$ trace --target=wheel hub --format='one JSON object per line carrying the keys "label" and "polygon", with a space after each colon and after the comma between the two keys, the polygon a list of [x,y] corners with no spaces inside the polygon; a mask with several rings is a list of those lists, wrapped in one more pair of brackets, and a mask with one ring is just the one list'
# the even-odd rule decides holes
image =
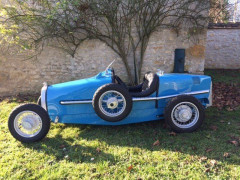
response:
{"label": "wheel hub", "polygon": [[22,122],[22,124],[23,128],[27,130],[31,130],[32,128],[32,127],[31,123],[30,123],[26,121]]}
{"label": "wheel hub", "polygon": [[192,111],[190,107],[185,105],[181,105],[178,109],[180,110],[176,111],[177,115],[175,116],[179,118],[176,118],[181,122],[186,122],[191,119],[192,115]]}
{"label": "wheel hub", "polygon": [[110,109],[114,109],[118,107],[118,101],[116,97],[112,97],[108,99],[107,102],[107,107]]}
{"label": "wheel hub", "polygon": [[42,127],[42,120],[40,116],[36,113],[34,111],[28,110],[24,110],[26,111],[22,111],[15,117],[14,122],[14,128],[17,133],[21,136],[27,138],[33,137],[35,136],[41,131]]}
{"label": "wheel hub", "polygon": [[107,116],[112,118],[118,116],[123,113],[126,107],[126,101],[124,97],[120,92],[113,90],[109,90],[102,94],[99,99],[99,107],[102,113]]}
{"label": "wheel hub", "polygon": [[39,126],[39,123],[37,119],[33,116],[28,115],[28,116],[23,117],[22,122],[22,124],[21,122],[23,128],[29,131],[31,131],[35,129]]}

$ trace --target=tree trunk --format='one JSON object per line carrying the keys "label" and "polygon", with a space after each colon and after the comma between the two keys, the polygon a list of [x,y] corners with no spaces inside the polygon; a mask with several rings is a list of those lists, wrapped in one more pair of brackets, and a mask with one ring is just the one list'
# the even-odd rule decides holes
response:
{"label": "tree trunk", "polygon": [[141,44],[140,57],[139,63],[139,67],[138,72],[139,76],[141,76],[142,67],[143,65],[144,57],[148,44],[150,36],[146,36],[148,37],[145,37]]}
{"label": "tree trunk", "polygon": [[138,61],[136,55],[136,51],[133,52],[134,67],[134,73],[135,77],[134,78],[134,84],[137,85],[139,84],[140,79],[139,74],[139,70]]}
{"label": "tree trunk", "polygon": [[129,79],[131,85],[135,84],[133,82],[133,78],[131,73],[131,69],[130,68],[126,57],[125,57],[123,58],[122,59],[122,60],[124,64],[125,68],[127,72],[127,75]]}

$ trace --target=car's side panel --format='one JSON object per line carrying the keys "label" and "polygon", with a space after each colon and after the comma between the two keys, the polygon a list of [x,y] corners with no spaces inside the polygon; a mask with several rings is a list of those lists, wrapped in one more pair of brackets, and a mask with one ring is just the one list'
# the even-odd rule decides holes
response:
{"label": "car's side panel", "polygon": [[75,111],[79,114],[80,113],[91,113],[92,109],[87,108],[83,110],[77,110],[74,105],[74,107],[69,106],[69,108],[60,104],[60,101],[65,101],[65,100],[69,101],[84,100],[92,100],[93,96],[97,89],[103,85],[110,83],[112,83],[112,80],[111,75],[106,75],[101,73],[91,78],[79,80],[48,86],[47,93],[47,109],[50,116],[52,115],[56,115],[73,114],[71,113]]}
{"label": "car's side panel", "polygon": [[[98,117],[94,110],[92,106],[92,104],[86,104],[64,105],[60,105],[65,107],[60,110],[64,110],[63,112],[59,112],[58,117],[59,117],[58,122],[63,123],[91,124],[106,125],[116,125],[133,123],[159,119],[161,118],[156,116],[163,114],[163,109],[158,108],[155,108],[155,102],[151,101],[144,102],[140,101],[139,102],[135,102],[134,101],[132,110],[128,117],[121,121],[117,122],[108,122]],[[50,116],[53,122],[57,116]],[[78,110],[82,111],[80,112],[82,113],[78,113]]]}
{"label": "car's side panel", "polygon": [[[159,89],[159,97],[167,96],[172,95],[178,95],[191,93],[205,91],[209,91],[211,86],[211,77],[203,75],[180,74],[164,74],[166,75],[159,76],[160,80]],[[207,101],[210,91],[209,93],[205,93],[200,96],[199,95],[195,96],[199,99],[206,99]],[[165,107],[166,105],[166,100],[160,100],[160,107]],[[204,106],[207,104],[203,104]]]}
{"label": "car's side panel", "polygon": [[[207,76],[201,75],[177,74],[166,74],[162,76],[159,75],[160,81],[159,92],[157,97],[155,93],[148,97],[158,98],[158,100],[134,101],[132,110],[128,117],[118,122],[109,122],[105,121],[98,117],[93,108],[91,101],[96,90],[101,86],[112,82],[111,76],[101,73],[100,74],[92,78],[75,81],[54,85],[48,87],[47,96],[47,107],[49,115],[52,121],[56,121],[60,123],[88,124],[107,125],[117,125],[134,123],[155,120],[162,119],[165,107],[171,98],[183,94],[190,94],[198,98],[205,107],[208,103],[208,99],[211,82],[211,78]],[[62,104],[59,102],[68,101],[84,101],[89,100],[84,104]],[[170,98],[166,97],[168,96],[173,96]],[[156,101],[158,105],[156,109]],[[195,94],[194,92],[199,92]]]}

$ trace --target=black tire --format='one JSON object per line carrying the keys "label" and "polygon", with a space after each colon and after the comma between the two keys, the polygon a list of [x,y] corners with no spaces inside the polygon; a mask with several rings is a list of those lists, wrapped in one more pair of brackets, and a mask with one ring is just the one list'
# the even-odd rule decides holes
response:
{"label": "black tire", "polygon": [[41,105],[41,97],[40,95],[37,101],[37,103],[40,107]]}
{"label": "black tire", "polygon": [[[39,141],[44,138],[47,134],[50,128],[50,119],[47,112],[40,106],[39,106],[35,104],[25,104],[17,107],[12,111],[9,117],[8,123],[8,127],[10,132],[14,138],[22,142],[26,143],[30,143],[34,142]],[[42,128],[40,130],[35,136],[31,137],[25,137],[19,134],[14,127],[14,123],[15,119],[19,113],[23,112],[24,111],[31,111],[37,114],[41,119],[42,124]]]}
{"label": "black tire", "polygon": [[[180,95],[170,100],[167,105],[164,113],[165,121],[170,127],[173,131],[180,133],[187,133],[192,132],[199,128],[202,124],[205,118],[205,111],[203,106],[195,97],[187,95]],[[180,104],[184,102],[187,102],[190,106],[188,107],[197,108],[199,117],[198,115],[197,117],[196,114],[191,115],[191,116],[190,120],[186,120],[186,122],[181,122],[176,119],[178,118],[173,119],[174,117],[172,119],[172,114],[173,110],[175,113],[175,107],[177,107],[177,105],[182,105]],[[182,123],[187,123],[185,124],[180,124]],[[190,123],[192,123],[192,127],[191,125]],[[196,118],[194,118],[195,115]]]}
{"label": "black tire", "polygon": [[[107,84],[101,87],[96,91],[94,95],[92,104],[95,111],[98,116],[104,120],[111,122],[115,122],[120,121],[128,116],[131,111],[132,107],[132,98],[128,91],[125,88],[118,84]],[[104,93],[111,90],[116,91],[122,95],[125,98],[126,104],[125,108],[122,113],[116,116],[112,117],[107,115],[102,112],[99,104],[99,100],[100,98],[103,94]]]}

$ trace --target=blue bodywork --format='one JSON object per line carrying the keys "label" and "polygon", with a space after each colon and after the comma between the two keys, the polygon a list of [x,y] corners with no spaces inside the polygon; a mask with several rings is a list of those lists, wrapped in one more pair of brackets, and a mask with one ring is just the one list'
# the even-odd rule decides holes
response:
{"label": "blue bodywork", "polygon": [[[210,104],[211,80],[210,76],[201,75],[179,74],[166,74],[162,75],[158,74],[159,78],[159,92],[157,98],[155,93],[145,98],[133,98],[133,105],[131,113],[124,119],[118,122],[108,122],[98,117],[94,110],[91,102],[94,94],[98,88],[106,84],[112,83],[112,74],[110,69],[90,78],[79,80],[58,84],[48,86],[46,90],[46,108],[52,122],[66,123],[83,124],[108,125],[117,125],[141,122],[162,119],[166,105],[171,98],[183,94],[189,94],[195,97],[206,107]],[[69,104],[62,104],[62,102],[73,102]],[[156,100],[157,99],[158,106],[156,109]]]}

